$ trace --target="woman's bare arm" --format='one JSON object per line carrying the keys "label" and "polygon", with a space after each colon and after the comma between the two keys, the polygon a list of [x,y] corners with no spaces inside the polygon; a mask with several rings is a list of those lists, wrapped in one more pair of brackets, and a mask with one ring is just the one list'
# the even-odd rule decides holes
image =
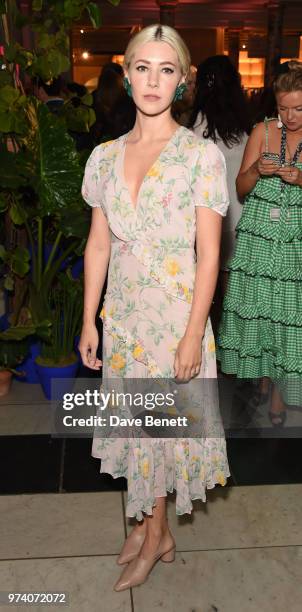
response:
{"label": "woman's bare arm", "polygon": [[197,257],[195,278],[192,303],[190,314],[185,333],[178,345],[174,362],[174,372],[176,377],[184,380],[188,380],[199,372],[201,364],[201,342],[204,335],[206,324],[216,285],[219,269],[220,242],[222,225],[222,216],[218,213],[206,207],[198,206],[196,209],[196,243]]}
{"label": "woman's bare arm", "polygon": [[236,185],[238,196],[241,198],[245,197],[254,187],[260,177],[260,173],[258,167],[258,163],[261,152],[264,129],[264,123],[258,123],[250,135],[246,145],[240,169],[236,181]]}
{"label": "woman's bare arm", "polygon": [[78,347],[84,365],[92,369],[99,369],[102,363],[102,361],[95,358],[99,340],[95,320],[96,313],[105,281],[110,257],[111,245],[109,228],[106,217],[100,207],[94,207],[92,210],[92,217],[90,230],[84,254],[84,301],[83,324],[80,341]]}
{"label": "woman's bare arm", "polygon": [[196,252],[197,256],[196,267],[196,272],[191,311],[186,330],[186,335],[203,337],[208,316],[216,286],[219,269],[220,253],[220,243],[223,217],[218,213],[206,207],[196,207]]}
{"label": "woman's bare arm", "polygon": [[264,135],[265,131],[264,123],[263,122],[256,125],[251,134],[248,140],[243,157],[242,163],[237,177],[236,184],[237,192],[240,199],[245,197],[255,186],[258,180],[262,176],[270,176],[276,173],[280,166],[278,162],[267,160],[262,157]]}

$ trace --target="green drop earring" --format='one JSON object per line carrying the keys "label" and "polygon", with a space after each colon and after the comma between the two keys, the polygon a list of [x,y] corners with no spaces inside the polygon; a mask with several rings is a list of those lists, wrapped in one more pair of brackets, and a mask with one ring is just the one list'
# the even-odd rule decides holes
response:
{"label": "green drop earring", "polygon": [[187,90],[187,86],[185,83],[181,83],[183,84],[177,86],[174,96],[173,101],[174,102],[178,100],[181,100],[183,97],[184,92]]}
{"label": "green drop earring", "polygon": [[132,92],[131,85],[127,77],[124,77],[123,80],[123,84],[126,91],[129,97],[132,97]]}

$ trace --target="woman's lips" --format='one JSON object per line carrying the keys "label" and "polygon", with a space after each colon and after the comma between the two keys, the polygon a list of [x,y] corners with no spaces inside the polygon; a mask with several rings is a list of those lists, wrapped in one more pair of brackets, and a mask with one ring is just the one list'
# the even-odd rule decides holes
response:
{"label": "woman's lips", "polygon": [[151,95],[151,94],[149,95],[144,95],[144,99],[151,101],[156,101],[160,99],[160,97],[155,95]]}

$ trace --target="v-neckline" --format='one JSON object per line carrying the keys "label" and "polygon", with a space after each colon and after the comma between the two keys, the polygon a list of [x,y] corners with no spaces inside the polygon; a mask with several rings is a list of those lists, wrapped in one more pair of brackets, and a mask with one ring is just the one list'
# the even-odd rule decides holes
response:
{"label": "v-neckline", "polygon": [[134,203],[132,199],[131,194],[127,182],[125,178],[124,164],[125,160],[125,155],[127,140],[129,132],[124,135],[122,143],[121,168],[122,181],[125,188],[128,194],[129,199],[130,203],[136,213],[139,205],[140,194],[147,177],[153,168],[160,160],[162,156],[166,151],[173,141],[176,135],[183,127],[181,124],[175,130],[158,155],[152,164],[148,169],[143,178],[139,188],[137,194],[136,202]]}

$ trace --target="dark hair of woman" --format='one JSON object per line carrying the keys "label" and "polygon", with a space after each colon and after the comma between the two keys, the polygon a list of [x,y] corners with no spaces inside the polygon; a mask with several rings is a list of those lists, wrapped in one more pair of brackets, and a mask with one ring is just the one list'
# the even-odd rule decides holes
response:
{"label": "dark hair of woman", "polygon": [[132,99],[128,96],[123,85],[123,67],[116,63],[112,62],[104,65],[98,81],[98,87],[93,93],[93,105],[96,115],[96,121],[91,130],[91,134],[96,145],[101,141],[116,138],[130,130],[133,126],[135,121],[136,109]]}
{"label": "dark hair of woman", "polygon": [[251,130],[251,124],[246,96],[242,87],[240,75],[228,57],[223,55],[216,55],[208,58],[198,66],[196,77],[195,97],[188,127],[194,127],[198,114],[201,113],[201,120],[207,122],[203,134],[204,138],[211,138],[215,143],[218,137],[230,148],[235,144],[239,143],[243,134],[249,134]]}

